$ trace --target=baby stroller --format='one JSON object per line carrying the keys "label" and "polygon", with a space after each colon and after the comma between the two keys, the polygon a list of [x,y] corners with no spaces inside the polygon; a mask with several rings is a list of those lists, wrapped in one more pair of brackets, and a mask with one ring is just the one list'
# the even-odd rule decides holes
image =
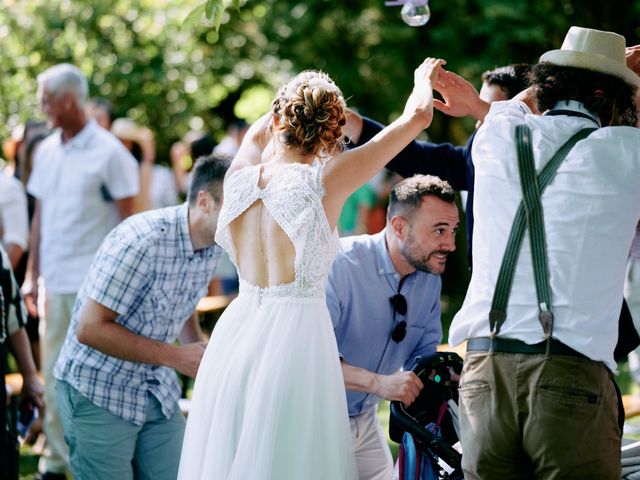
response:
{"label": "baby stroller", "polygon": [[463,480],[461,465],[461,453],[453,446],[459,444],[458,435],[457,405],[458,401],[457,381],[452,380],[452,373],[460,375],[462,368],[462,359],[454,352],[438,352],[432,355],[417,357],[412,370],[423,382],[424,388],[414,402],[407,408],[400,402],[391,402],[389,435],[392,440],[400,444],[397,468],[397,480]]}
{"label": "baby stroller", "polygon": [[[451,371],[459,375],[462,369],[462,359],[454,352],[439,352],[429,356],[417,357],[412,370],[422,380],[424,387],[417,399],[407,408],[400,402],[391,402],[389,435],[391,439],[400,445],[399,450],[397,468],[394,477],[399,480],[463,480],[461,465],[462,454],[454,446],[459,443],[457,405],[458,401],[457,382],[451,380]],[[621,453],[622,465],[622,480],[640,480],[640,441],[624,439]]]}

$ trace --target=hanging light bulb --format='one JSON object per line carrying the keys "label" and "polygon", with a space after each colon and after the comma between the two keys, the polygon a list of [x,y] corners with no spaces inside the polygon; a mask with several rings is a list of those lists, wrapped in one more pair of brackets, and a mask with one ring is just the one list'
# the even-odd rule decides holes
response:
{"label": "hanging light bulb", "polygon": [[428,4],[428,0],[406,0],[401,11],[401,17],[406,24],[413,27],[417,27],[425,25],[430,20],[430,10]]}

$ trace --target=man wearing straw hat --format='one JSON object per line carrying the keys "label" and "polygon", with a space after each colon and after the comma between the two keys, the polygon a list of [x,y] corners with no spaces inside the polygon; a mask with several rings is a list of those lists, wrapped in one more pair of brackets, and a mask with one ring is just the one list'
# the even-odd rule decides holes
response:
{"label": "man wearing straw hat", "polygon": [[[532,71],[532,87],[511,101],[494,103],[475,139],[472,153],[476,166],[475,191],[474,270],[465,302],[451,325],[449,342],[454,345],[468,339],[467,352],[460,384],[461,437],[465,479],[517,479],[620,478],[620,433],[617,399],[612,379],[616,366],[613,357],[627,256],[640,214],[640,189],[636,181],[640,173],[640,131],[633,127],[636,122],[635,94],[640,78],[625,63],[625,38],[614,33],[572,26],[561,48],[545,53]],[[614,121],[625,126],[610,127]]]}

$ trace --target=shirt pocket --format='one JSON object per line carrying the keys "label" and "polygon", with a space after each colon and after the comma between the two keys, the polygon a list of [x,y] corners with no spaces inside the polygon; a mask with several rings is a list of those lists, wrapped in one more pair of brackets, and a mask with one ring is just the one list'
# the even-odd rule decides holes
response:
{"label": "shirt pocket", "polygon": [[157,340],[164,341],[168,334],[173,320],[173,308],[171,304],[171,300],[167,295],[167,293],[160,290],[151,290],[148,294],[148,298],[142,329],[140,334]]}

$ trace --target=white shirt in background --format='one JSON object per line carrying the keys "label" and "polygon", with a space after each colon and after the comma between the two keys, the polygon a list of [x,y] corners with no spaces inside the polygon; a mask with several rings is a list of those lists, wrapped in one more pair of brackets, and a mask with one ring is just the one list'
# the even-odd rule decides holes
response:
{"label": "white shirt in background", "polygon": [[5,170],[0,170],[0,241],[5,248],[9,245],[16,245],[26,251],[28,244],[29,229],[27,199],[24,187],[20,181],[11,175]]}
{"label": "white shirt in background", "polygon": [[78,134],[65,144],[61,143],[61,132],[56,132],[43,140],[36,152],[34,167],[27,188],[28,192],[41,201],[40,238],[40,270],[48,292],[58,294],[77,292],[102,241],[109,231],[119,223],[121,219],[114,200],[135,196],[139,190],[139,177],[138,164],[118,139],[91,120]]}

